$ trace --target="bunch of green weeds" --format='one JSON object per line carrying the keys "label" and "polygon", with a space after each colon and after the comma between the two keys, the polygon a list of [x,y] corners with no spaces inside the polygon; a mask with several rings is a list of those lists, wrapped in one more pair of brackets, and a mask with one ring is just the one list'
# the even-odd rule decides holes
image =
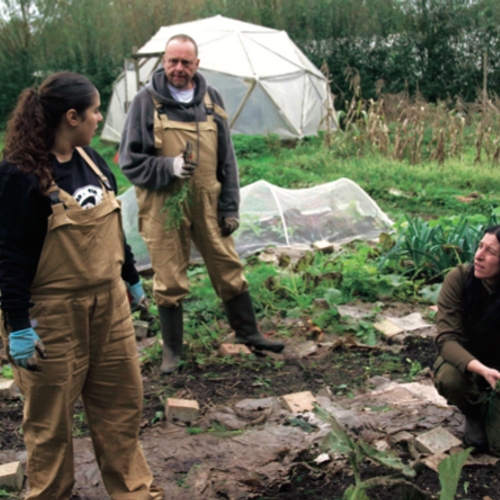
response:
{"label": "bunch of green weeds", "polygon": [[160,212],[165,214],[164,227],[167,232],[172,230],[179,229],[184,218],[184,203],[192,204],[192,197],[191,197],[189,180],[178,180],[177,182],[179,187],[172,192],[167,198],[163,207]]}

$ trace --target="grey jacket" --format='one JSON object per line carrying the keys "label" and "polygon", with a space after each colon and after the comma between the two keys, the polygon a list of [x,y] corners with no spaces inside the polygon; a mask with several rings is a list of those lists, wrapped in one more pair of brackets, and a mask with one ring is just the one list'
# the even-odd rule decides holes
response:
{"label": "grey jacket", "polygon": [[[124,174],[134,185],[151,190],[158,190],[166,187],[177,179],[173,176],[173,157],[155,156],[154,133],[154,115],[155,109],[152,96],[163,105],[169,119],[185,122],[202,122],[208,120],[203,99],[207,89],[212,101],[223,108],[222,96],[213,88],[208,86],[203,76],[198,73],[194,78],[196,85],[194,99],[189,103],[182,103],[175,100],[168,90],[166,77],[162,67],[154,72],[150,82],[134,98],[128,111],[119,150],[119,164]],[[221,184],[221,191],[218,208],[218,217],[238,217],[240,199],[238,169],[228,124],[221,116],[213,114],[218,127],[217,168],[217,178]]]}

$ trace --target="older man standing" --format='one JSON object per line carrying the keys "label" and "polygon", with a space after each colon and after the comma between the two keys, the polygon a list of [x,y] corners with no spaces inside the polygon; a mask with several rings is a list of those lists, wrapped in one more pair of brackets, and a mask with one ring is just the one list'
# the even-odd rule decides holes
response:
{"label": "older man standing", "polygon": [[[202,75],[197,72],[199,64],[197,44],[190,36],[179,34],[167,41],[162,67],[154,73],[149,84],[136,95],[129,109],[120,147],[119,162],[124,173],[135,186],[139,210],[139,231],[148,248],[154,271],[153,291],[158,308],[163,341],[163,357],[161,372],[165,374],[172,373],[178,365],[182,352],[183,322],[182,302],[189,290],[187,275],[191,240],[200,251],[217,295],[223,300],[228,320],[235,333],[235,342],[280,353],[284,346],[282,342],[269,340],[259,333],[241,261],[236,253],[231,235],[239,226],[239,188],[238,171],[225,111],[219,93],[207,84]],[[168,199],[179,192],[185,182],[189,182],[189,195],[182,205],[184,218],[172,227],[165,229],[165,222],[174,215],[164,208]],[[185,154],[188,143],[193,149],[192,155]]]}

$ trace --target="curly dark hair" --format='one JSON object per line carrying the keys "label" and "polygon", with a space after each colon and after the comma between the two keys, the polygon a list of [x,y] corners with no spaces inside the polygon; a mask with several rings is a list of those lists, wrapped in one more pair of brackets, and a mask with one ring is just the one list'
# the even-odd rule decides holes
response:
{"label": "curly dark hair", "polygon": [[33,173],[38,178],[40,189],[46,192],[53,179],[52,165],[49,155],[55,143],[56,132],[63,116],[68,110],[73,109],[77,112],[79,116],[85,117],[85,111],[93,104],[97,91],[94,85],[85,77],[79,74],[68,72],[61,72],[52,75],[45,80],[37,90],[33,87],[24,90],[19,97],[17,104],[7,125],[3,156],[6,160],[15,165],[24,173]]}

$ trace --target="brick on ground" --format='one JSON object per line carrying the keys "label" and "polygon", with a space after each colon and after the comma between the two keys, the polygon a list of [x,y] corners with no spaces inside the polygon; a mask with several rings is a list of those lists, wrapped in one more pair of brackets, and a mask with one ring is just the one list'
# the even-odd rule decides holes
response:
{"label": "brick on ground", "polygon": [[438,427],[417,436],[415,440],[416,447],[420,452],[433,455],[434,454],[444,453],[454,447],[462,445],[462,443],[459,439],[439,425]]}
{"label": "brick on ground", "polygon": [[199,416],[199,406],[197,400],[190,400],[174,398],[167,398],[165,406],[165,414],[168,421],[173,422],[179,421],[185,423],[190,423],[196,420]]}
{"label": "brick on ground", "polygon": [[19,396],[19,392],[14,380],[6,379],[0,379],[0,399],[8,400],[15,399]]}
{"label": "brick on ground", "polygon": [[222,356],[236,356],[240,354],[251,354],[250,350],[247,346],[243,344],[239,344],[223,343],[219,349],[219,354]]}
{"label": "brick on ground", "polygon": [[136,339],[141,340],[147,337],[148,336],[149,326],[149,322],[141,320],[134,320],[133,322],[135,331],[135,335]]}
{"label": "brick on ground", "polygon": [[310,391],[303,391],[305,392],[294,393],[283,396],[282,398],[288,410],[294,413],[309,411],[313,411],[313,403],[316,402],[316,399]]}
{"label": "brick on ground", "polygon": [[378,322],[373,325],[375,329],[376,329],[388,338],[391,338],[397,335],[404,333],[404,330],[387,319],[385,319],[379,322]]}
{"label": "brick on ground", "polygon": [[334,244],[326,240],[321,240],[313,243],[312,246],[315,250],[319,251],[326,254],[330,254],[334,252],[335,248]]}
{"label": "brick on ground", "polygon": [[8,490],[18,491],[22,490],[24,478],[23,469],[20,461],[12,462],[0,465],[0,488]]}

